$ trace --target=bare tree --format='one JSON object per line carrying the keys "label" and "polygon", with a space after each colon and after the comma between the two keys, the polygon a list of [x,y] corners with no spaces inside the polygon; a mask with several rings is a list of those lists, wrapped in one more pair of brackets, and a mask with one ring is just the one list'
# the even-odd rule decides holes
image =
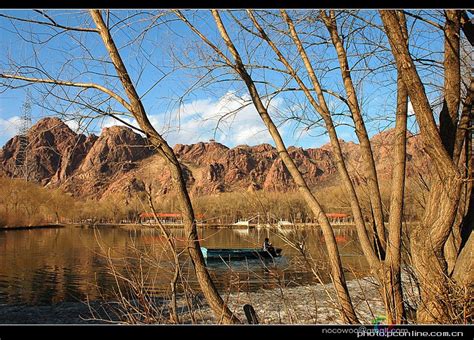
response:
{"label": "bare tree", "polygon": [[[473,84],[472,74],[463,77],[461,52],[465,36],[472,45],[473,25],[466,11],[379,11],[383,26],[376,12],[362,13],[358,11],[210,11],[219,42],[212,41],[212,28],[200,29],[199,18],[191,19],[191,15],[175,10],[175,16],[165,17],[155,14],[146,18],[151,24],[139,32],[137,42],[160,22],[185,24],[194,32],[205,49],[197,49],[195,40],[186,57],[197,59],[195,64],[185,66],[199,78],[190,88],[226,84],[237,87],[251,97],[244,105],[253,105],[276,145],[279,155],[294,180],[301,195],[321,226],[328,252],[332,278],[344,321],[355,324],[359,321],[352,303],[334,233],[316,192],[309,187],[301,171],[287,149],[278,126],[278,119],[306,124],[307,130],[316,127],[328,135],[341,183],[353,214],[360,244],[373,276],[377,278],[389,322],[402,323],[407,319],[401,278],[402,262],[402,227],[406,202],[406,176],[408,125],[410,121],[408,106],[410,100],[425,149],[432,162],[431,176],[424,184],[427,194],[422,221],[410,234],[408,255],[412,261],[421,290],[420,303],[417,307],[417,321],[421,323],[442,323],[472,319],[472,310],[460,317],[457,296],[472,292],[472,229],[474,206],[472,191],[472,137],[470,127],[472,116]],[[171,168],[185,218],[188,246],[202,288],[217,317],[223,316],[225,322],[238,322],[218,294],[206,270],[200,251],[192,207],[178,160],[164,138],[152,125],[135,80],[131,77],[111,32],[111,27],[132,28],[137,21],[116,18],[109,11],[105,20],[99,10],[90,13],[94,26],[77,27],[54,19],[39,10],[40,20],[2,16],[13,21],[24,21],[53,31],[49,39],[58,34],[100,35],[102,45],[107,49],[107,58],[102,62],[107,81],[101,84],[75,81],[81,74],[65,79],[60,71],[52,77],[40,63],[27,67],[11,59],[16,71],[1,73],[6,89],[24,83],[45,84],[47,95],[93,111],[99,115],[109,115],[130,125],[124,118],[133,118],[139,125],[138,131],[145,134]],[[380,105],[380,116],[395,127],[391,143],[393,162],[389,207],[384,206],[375,159],[369,135],[369,125],[373,120],[362,88],[374,80],[378,97],[387,87],[394,94],[394,106]],[[345,124],[352,128],[360,144],[362,171],[352,168],[344,154],[337,124]],[[444,42],[442,53],[416,44],[416,29],[419,25]],[[293,95],[296,104],[290,116],[282,117],[269,106],[271,99],[284,94]],[[113,100],[121,106],[122,111],[110,112],[102,108]],[[70,88],[78,89],[76,93],[58,92]],[[82,49],[84,40],[73,40]],[[92,57],[87,49],[84,64]],[[233,32],[226,18],[235,23]],[[88,69],[83,73],[90,75],[97,70]],[[431,99],[441,93],[443,100]],[[343,109],[334,109],[334,100]],[[279,76],[266,78],[267,72]],[[357,178],[362,178],[364,183],[359,186]]]}
{"label": "bare tree", "polygon": [[[84,91],[91,89],[102,92],[110,98],[116,100],[137,123],[139,128],[134,128],[144,134],[160,156],[165,160],[170,169],[183,215],[187,241],[187,249],[190,256],[200,285],[204,295],[215,314],[217,320],[221,320],[225,323],[235,323],[239,322],[220,296],[207,270],[200,247],[193,208],[187,190],[181,167],[172,149],[163,137],[152,125],[142,101],[130,76],[110,30],[109,11],[105,21],[100,10],[91,10],[89,13],[96,28],[72,27],[60,24],[45,13],[40,13],[48,20],[42,21],[8,17],[13,20],[26,20],[31,24],[52,26],[61,33],[70,31],[92,34],[98,34],[109,56],[108,67],[112,66],[123,89],[116,88],[111,89],[104,85],[93,83],[87,83],[65,80],[55,77],[48,77],[47,71],[42,72],[38,67],[19,66],[18,71],[32,68],[43,74],[44,78],[25,76],[20,73],[11,73],[1,72],[0,78],[31,83],[48,84],[55,87],[71,87],[78,88]],[[106,114],[105,110],[90,105],[91,108],[100,114]],[[66,95],[65,99],[74,102],[78,99],[69,99]],[[116,115],[112,115],[116,119],[121,119]],[[119,19],[118,24],[125,21]],[[120,94],[124,91],[125,97]],[[6,87],[12,86],[5,83]],[[84,45],[78,45],[80,49]]]}
{"label": "bare tree", "polygon": [[[412,84],[407,84],[399,66],[395,83],[397,90],[393,147],[395,161],[392,176],[392,190],[388,226],[385,225],[380,191],[374,159],[360,103],[361,98],[354,83],[344,39],[348,40],[351,36],[340,31],[337,22],[338,16],[342,22],[352,17],[361,20],[357,13],[328,12],[320,11],[318,16],[328,33],[337,57],[342,77],[342,87],[345,93],[338,96],[348,107],[355,131],[361,146],[367,182],[370,207],[369,214],[372,218],[374,243],[370,238],[371,228],[367,228],[364,214],[361,207],[362,201],[358,196],[341,149],[334,123],[334,113],[329,109],[324,94],[331,92],[322,88],[305,46],[317,45],[314,41],[303,42],[293,21],[285,10],[280,14],[287,27],[287,31],[275,25],[275,13],[256,14],[252,11],[246,11],[253,27],[245,26],[243,19],[229,13],[242,30],[265,41],[286,69],[282,71],[272,65],[272,69],[290,76],[298,86],[297,91],[302,91],[315,112],[320,115],[328,133],[340,175],[349,198],[363,252],[374,275],[378,278],[389,321],[399,323],[406,319],[401,281],[401,232],[404,202],[408,105],[408,95],[413,96]],[[458,211],[461,195],[461,182],[469,183],[457,175],[458,164],[465,169],[467,163],[459,160],[462,147],[470,144],[466,132],[467,116],[464,116],[463,124],[458,123],[457,113],[460,97],[459,56],[457,60],[448,51],[443,65],[449,79],[445,84],[449,98],[443,106],[441,124],[460,125],[459,133],[453,133],[452,128],[440,127],[440,133],[434,123],[433,112],[422,117],[415,111],[422,136],[427,134],[436,140],[424,140],[431,157],[438,157],[437,174],[443,174],[440,179],[431,183],[430,194],[431,200],[427,205],[423,224],[431,226],[439,224],[444,226],[435,233],[441,232],[437,257],[432,254],[431,237],[423,227],[413,234],[421,235],[411,239],[411,254],[416,268],[422,265],[424,273],[418,271],[420,281],[428,280],[422,293],[418,322],[449,322],[447,317],[423,318],[423,311],[439,296],[445,297],[440,304],[449,304],[450,297],[448,288],[436,290],[440,295],[430,293],[428,288],[441,279],[441,275],[428,277],[435,267],[432,262],[442,254],[451,229],[456,230],[468,210]],[[212,14],[219,32],[231,56],[232,60],[180,12],[175,12],[244,83],[257,111],[272,137],[283,161],[312,210],[319,220],[324,233],[332,266],[333,278],[345,319],[356,322],[344,278],[336,274],[340,271],[337,248],[331,248],[331,226],[320,216],[324,214],[314,194],[310,192],[300,172],[289,155],[268,109],[263,103],[263,97],[255,84],[265,82],[254,78],[247,69],[255,67],[250,61],[246,63],[226,28],[218,11],[213,10]],[[447,41],[459,39],[459,25],[454,24],[461,16],[461,12],[446,13],[447,21],[444,29]],[[401,39],[396,42],[403,45],[409,57],[408,46],[409,34],[403,13],[397,13],[397,25]],[[276,32],[291,39],[279,44],[274,41],[258,20],[267,14],[270,18],[268,27]],[[286,56],[291,41],[303,63],[303,71],[294,66],[295,59]],[[455,150],[455,162],[449,161],[443,156],[445,147]],[[445,48],[459,49],[459,44],[454,41],[445,44]],[[443,209],[439,209],[439,197],[447,202]],[[372,28],[381,31],[381,27],[371,21]],[[388,69],[394,66],[389,60],[383,68]],[[439,271],[448,281],[450,273]],[[463,192],[469,196],[471,190],[466,186]],[[469,95],[465,112],[470,112]],[[440,66],[433,61],[429,61],[430,65],[434,64],[437,71]],[[384,49],[385,55],[377,57],[386,59],[388,50]],[[464,150],[465,161],[471,158]],[[429,266],[421,258],[429,258]],[[306,85],[304,79],[309,79],[311,86]],[[359,56],[359,62],[364,60],[364,56]],[[422,235],[423,242],[416,241]],[[415,108],[416,100],[411,99]],[[452,233],[460,236],[459,231]],[[457,212],[460,217],[455,220]],[[466,171],[465,178],[470,175]]]}
{"label": "bare tree", "polygon": [[[252,78],[244,65],[240,55],[229,36],[219,15],[218,11],[214,10],[212,12],[219,31],[234,60],[233,62],[225,56],[225,54],[195,27],[186,18],[181,12],[176,11],[176,14],[208,45],[240,76],[246,85],[251,96],[253,102],[262,120],[269,131],[275,143],[280,156],[296,183],[300,191],[321,225],[326,242],[330,261],[333,281],[342,311],[344,320],[353,323],[358,322],[349,294],[343,273],[341,261],[334,234],[329,222],[319,202],[312,193],[298,168],[290,156],[278,130],[275,124],[271,118],[264,104]],[[284,64],[289,65],[284,59]],[[293,72],[291,68],[289,73]]]}
{"label": "bare tree", "polygon": [[[426,150],[433,163],[434,170],[429,200],[421,223],[414,231],[411,238],[411,253],[422,292],[422,304],[417,312],[417,320],[422,323],[443,322],[450,322],[449,305],[450,289],[449,285],[450,275],[447,270],[444,248],[451,232],[461,227],[455,222],[461,199],[461,193],[467,179],[463,174],[462,168],[470,166],[464,162],[459,166],[459,151],[453,152],[455,148],[459,150],[462,144],[469,145],[465,127],[459,124],[464,118],[459,119],[461,98],[460,51],[460,31],[461,11],[447,10],[445,14],[444,77],[444,104],[440,114],[439,129],[436,123],[433,111],[407,45],[407,37],[402,34],[401,25],[404,15],[393,11],[380,11],[380,12],[398,69],[405,85],[414,109]],[[468,94],[463,104],[465,115],[472,110],[472,94]],[[471,158],[469,149],[465,149],[467,159]],[[466,263],[456,263],[456,266],[466,267]],[[467,90],[472,93],[472,84]],[[472,225],[466,227],[472,230]]]}

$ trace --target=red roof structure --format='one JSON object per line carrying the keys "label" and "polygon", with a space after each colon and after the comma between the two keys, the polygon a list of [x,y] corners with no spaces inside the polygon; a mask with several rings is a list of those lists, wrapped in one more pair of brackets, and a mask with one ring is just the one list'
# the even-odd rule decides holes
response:
{"label": "red roof structure", "polygon": [[346,218],[350,217],[350,215],[349,214],[341,213],[327,213],[326,215],[329,219]]}
{"label": "red roof structure", "polygon": [[[182,214],[180,213],[158,213],[156,214],[158,218],[182,218]],[[147,212],[143,212],[138,216],[141,218],[155,218],[155,215],[152,213]],[[195,214],[196,218],[204,218],[204,215],[202,214]]]}

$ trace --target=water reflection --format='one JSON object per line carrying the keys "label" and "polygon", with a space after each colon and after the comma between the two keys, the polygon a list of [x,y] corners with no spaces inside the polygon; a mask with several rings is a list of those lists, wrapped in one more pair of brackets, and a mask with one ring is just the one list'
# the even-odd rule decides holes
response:
{"label": "water reflection", "polygon": [[[0,304],[29,304],[40,305],[57,303],[62,301],[95,300],[110,293],[116,283],[109,272],[106,255],[127,275],[137,274],[139,267],[145,274],[146,288],[159,295],[168,291],[170,279],[173,273],[172,258],[166,250],[165,238],[154,228],[137,229],[105,228],[98,230],[68,227],[60,229],[49,229],[5,231],[0,232]],[[275,246],[283,249],[283,258],[263,262],[259,260],[235,261],[230,263],[214,262],[208,264],[212,277],[218,288],[223,291],[239,289],[245,291],[261,288],[272,288],[282,285],[293,285],[314,282],[313,275],[301,260],[298,250],[287,244],[285,239],[297,242],[307,248],[310,255],[316,260],[322,280],[329,280],[324,240],[319,229],[290,230],[285,228],[280,236],[270,229],[199,229],[202,246],[225,248],[245,248],[260,247],[265,237],[269,237]],[[366,264],[357,245],[355,231],[349,227],[335,232],[345,268],[346,266],[350,278],[352,271],[362,272],[366,270]],[[199,289],[190,264],[189,257],[181,256],[183,272],[191,286]],[[183,247],[184,243],[183,229],[173,229],[172,233],[178,238],[177,247]],[[145,252],[149,255],[139,260],[136,254]]]}

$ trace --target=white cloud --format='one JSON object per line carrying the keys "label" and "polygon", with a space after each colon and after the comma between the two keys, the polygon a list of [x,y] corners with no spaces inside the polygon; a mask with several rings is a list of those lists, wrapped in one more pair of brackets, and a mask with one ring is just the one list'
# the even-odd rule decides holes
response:
{"label": "white cloud", "polygon": [[[102,129],[105,128],[113,126],[125,126],[127,125],[118,120],[111,117],[107,117],[103,119],[101,126]],[[120,117],[121,120],[131,125],[135,126],[136,124],[133,119],[125,117]]]}
{"label": "white cloud", "polygon": [[70,129],[77,133],[78,131],[79,133],[80,127],[79,122],[76,120],[69,120],[65,121],[65,123]]}
{"label": "white cloud", "polygon": [[184,119],[189,118],[198,113],[204,113],[208,110],[210,105],[212,105],[212,100],[208,98],[206,99],[200,99],[181,105],[179,109],[174,111],[174,115],[179,114],[180,119]]}
{"label": "white cloud", "polygon": [[[213,139],[230,147],[242,144],[255,145],[263,143],[273,143],[271,137],[263,123],[248,95],[240,97],[234,92],[228,92],[220,98],[209,98],[199,99],[182,104],[179,108],[167,113],[149,114],[149,119],[152,124],[164,137],[170,145],[179,144],[190,144]],[[101,129],[118,125],[122,126],[127,125],[110,117],[104,117],[98,121],[94,128],[99,135]],[[284,100],[276,98],[271,101],[269,108],[270,115],[283,110]],[[70,120],[65,123],[74,131],[81,130],[78,121]],[[138,126],[134,118],[119,117],[132,126]],[[280,126],[280,132],[284,137],[287,131]]]}
{"label": "white cloud", "polygon": [[236,144],[254,144],[267,143],[271,141],[269,137],[267,132],[262,130],[263,127],[255,126],[247,126],[249,127],[238,130],[236,134],[233,138]]}
{"label": "white cloud", "polygon": [[0,118],[0,144],[3,145],[11,138],[19,133],[19,129],[22,121],[20,116],[13,116],[6,119]]}
{"label": "white cloud", "polygon": [[[214,139],[229,146],[244,144],[252,145],[273,142],[248,95],[240,97],[233,92],[229,92],[217,100],[209,99],[201,99],[185,104],[170,114],[168,119],[164,119],[164,115],[152,115],[149,120],[163,134],[170,144],[182,143],[187,144]],[[270,113],[282,108],[283,101],[275,98],[270,105]]]}

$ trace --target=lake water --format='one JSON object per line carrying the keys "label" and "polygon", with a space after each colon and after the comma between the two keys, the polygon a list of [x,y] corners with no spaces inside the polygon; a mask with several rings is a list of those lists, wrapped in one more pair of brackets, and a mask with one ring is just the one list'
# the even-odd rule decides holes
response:
{"label": "lake water", "polygon": [[[158,230],[151,228],[134,228],[110,227],[97,229],[69,226],[64,228],[0,231],[0,304],[48,305],[66,301],[95,300],[110,297],[116,284],[114,278],[110,273],[109,258],[118,271],[128,277],[142,273],[141,277],[147,290],[157,295],[167,294],[173,270],[172,259],[166,248],[163,237]],[[284,239],[303,242],[316,263],[323,281],[329,280],[324,241],[319,227],[301,229],[283,229],[283,234],[278,234],[270,229],[233,229],[229,228],[213,229],[199,228],[199,237],[203,246],[221,248],[246,248],[261,247],[265,237],[269,237],[274,246],[283,248],[283,257],[274,261],[235,261],[229,264],[209,262],[208,266],[215,283],[221,292],[238,289],[248,291],[279,286],[291,286],[315,282],[314,276],[305,265],[299,252],[288,244]],[[336,236],[347,276],[362,275],[367,271],[367,266],[356,241],[357,237],[354,228],[342,227],[336,230]],[[184,275],[191,288],[199,289],[188,257],[183,253],[181,260]],[[171,229],[179,248],[183,246],[183,229]]]}

